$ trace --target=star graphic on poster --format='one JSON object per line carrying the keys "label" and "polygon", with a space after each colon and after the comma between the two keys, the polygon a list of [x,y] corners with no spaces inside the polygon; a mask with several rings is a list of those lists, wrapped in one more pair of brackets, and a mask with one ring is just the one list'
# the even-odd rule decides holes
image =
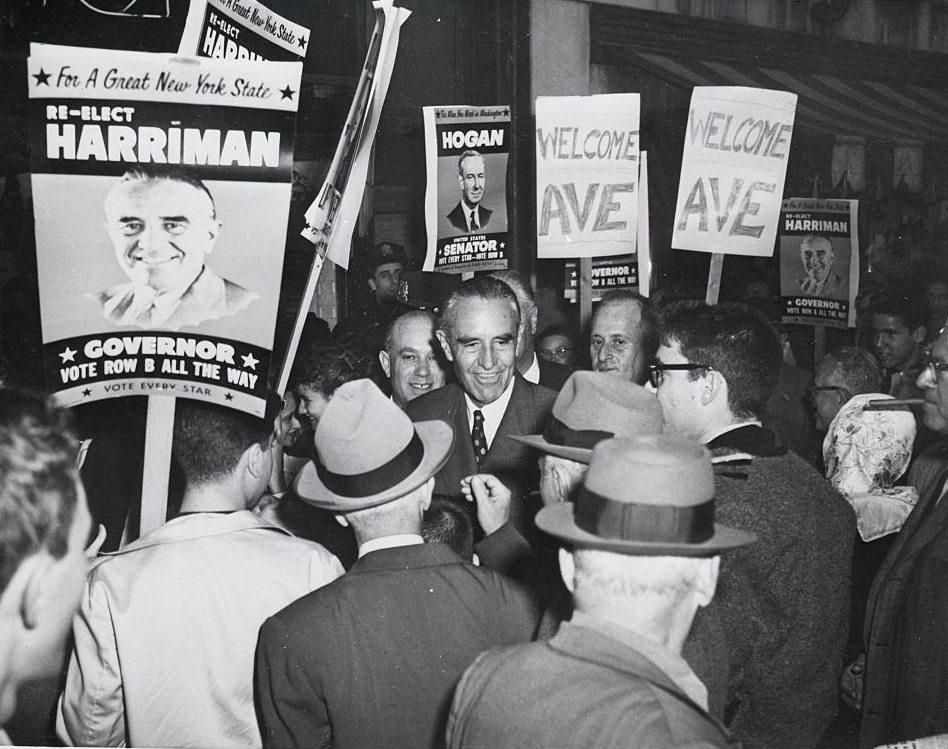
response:
{"label": "star graphic on poster", "polygon": [[282,99],[292,99],[293,95],[296,92],[287,85],[284,89],[280,90],[281,96],[282,94]]}
{"label": "star graphic on poster", "polygon": [[298,44],[300,48],[305,48],[306,46],[306,41],[305,37],[300,36],[298,40]]}
{"label": "star graphic on poster", "polygon": [[76,360],[74,358],[77,352],[78,351],[74,350],[67,346],[65,350],[58,355],[61,357],[63,365],[67,362],[73,362]]}
{"label": "star graphic on poster", "polygon": [[85,388],[82,392],[83,397],[87,397],[91,395],[91,389],[89,388]]}
{"label": "star graphic on poster", "polygon": [[243,367],[256,370],[256,365],[260,362],[253,355],[251,352],[250,354],[246,355],[241,355],[243,362]]}
{"label": "star graphic on poster", "polygon": [[224,398],[225,396],[225,400],[229,401],[233,400],[233,395],[230,393],[225,393]]}
{"label": "star graphic on poster", "polygon": [[505,107],[502,110],[502,115],[505,116],[509,116],[510,111],[509,108]]}
{"label": "star graphic on poster", "polygon": [[33,76],[36,80],[37,85],[44,85],[49,86],[48,79],[50,78],[50,74],[45,72],[42,68],[37,74],[33,74]]}
{"label": "star graphic on poster", "polygon": [[503,249],[505,248],[505,242],[501,241],[500,244],[500,248]]}
{"label": "star graphic on poster", "polygon": [[571,271],[570,274],[570,278],[571,280],[575,280],[577,276],[577,272],[575,271]]}

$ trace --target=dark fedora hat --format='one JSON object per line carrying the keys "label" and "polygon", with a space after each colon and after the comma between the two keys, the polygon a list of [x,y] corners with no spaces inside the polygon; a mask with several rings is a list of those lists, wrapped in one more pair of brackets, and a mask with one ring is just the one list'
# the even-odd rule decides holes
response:
{"label": "dark fedora hat", "polygon": [[580,370],[572,374],[561,389],[553,405],[550,417],[543,434],[511,436],[517,440],[548,454],[588,464],[594,446],[603,440],[612,437],[629,437],[661,433],[663,428],[663,418],[661,408],[655,395],[638,385],[607,374]]}
{"label": "dark fedora hat", "polygon": [[453,446],[454,437],[452,428],[443,421],[412,422],[407,415],[369,380],[361,379],[344,384],[337,389],[319,421],[315,431],[316,461],[310,461],[298,475],[295,485],[296,493],[309,504],[339,513],[346,513],[377,506],[399,498],[420,487],[444,465]]}
{"label": "dark fedora hat", "polygon": [[545,507],[537,514],[536,523],[539,528],[563,541],[580,548],[590,548],[641,556],[710,556],[754,542],[756,536],[714,522],[714,483],[710,454],[704,446],[690,440],[662,435],[652,435],[631,439],[619,438],[602,441],[595,449],[582,487],[575,503],[561,503]]}

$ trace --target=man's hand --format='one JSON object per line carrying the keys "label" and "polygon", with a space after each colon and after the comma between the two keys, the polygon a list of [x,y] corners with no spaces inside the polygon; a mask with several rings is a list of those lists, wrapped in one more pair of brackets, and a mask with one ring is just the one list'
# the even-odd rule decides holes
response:
{"label": "man's hand", "polygon": [[510,490],[496,477],[490,474],[477,474],[463,478],[461,484],[461,491],[465,498],[476,503],[477,519],[485,534],[489,535],[508,522],[512,495]]}
{"label": "man's hand", "polygon": [[860,711],[862,706],[865,664],[866,658],[865,654],[861,654],[858,658],[843,671],[840,680],[840,691],[843,702],[856,711]]}

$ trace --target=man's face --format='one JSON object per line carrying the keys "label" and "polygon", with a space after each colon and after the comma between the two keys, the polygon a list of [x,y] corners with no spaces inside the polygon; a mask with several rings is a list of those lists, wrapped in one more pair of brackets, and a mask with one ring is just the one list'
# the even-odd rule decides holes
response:
{"label": "man's face", "polygon": [[920,327],[913,331],[907,327],[901,317],[877,313],[872,316],[875,352],[883,367],[888,370],[900,370],[912,362],[924,337],[924,329]]}
{"label": "man's face", "polygon": [[834,259],[834,254],[831,242],[824,238],[818,238],[810,242],[804,241],[800,247],[801,260],[808,277],[819,283],[823,282],[830,275]]}
{"label": "man's face", "polygon": [[282,445],[289,448],[295,445],[302,433],[302,426],[297,413],[299,402],[296,394],[292,391],[288,391],[283,400],[283,408],[274,421],[274,438]]}
{"label": "man's face", "polygon": [[180,181],[160,180],[133,180],[119,184],[110,193],[105,201],[106,226],[121,268],[136,285],[149,286],[159,293],[187,287],[201,272],[207,255],[212,251],[220,226],[213,216],[213,205],[208,195],[198,188]]}
{"label": "man's face", "polygon": [[932,318],[939,320],[939,325],[943,325],[948,317],[948,284],[940,281],[933,281],[927,285],[927,301]]}
{"label": "man's face", "polygon": [[476,206],[482,199],[485,186],[485,164],[483,158],[479,156],[468,156],[462,160],[459,167],[458,181],[465,202],[470,206]]}
{"label": "man's face", "polygon": [[[700,405],[700,395],[703,384],[703,378],[691,379],[695,372],[684,370],[667,370],[662,372],[660,384],[654,389],[662,409],[665,423],[664,432],[671,434],[676,434],[693,439],[700,439],[704,430],[699,426],[695,417]],[[683,364],[691,362],[681,353],[680,343],[672,340],[672,345],[661,344],[656,355],[657,362],[664,364]]]}
{"label": "man's face", "polygon": [[305,419],[309,422],[314,431],[318,423],[330,400],[320,392],[308,386],[302,385],[298,385],[296,391],[299,401],[297,412],[301,420]]}
{"label": "man's face", "polygon": [[536,348],[537,355],[543,359],[563,365],[569,365],[571,359],[572,345],[570,340],[567,336],[559,334],[552,334],[544,337]]}
{"label": "man's face", "polygon": [[[815,427],[820,432],[826,432],[841,408],[850,398],[848,391],[835,389],[814,390],[812,396],[815,409]],[[840,381],[831,371],[818,370],[814,377],[814,386],[818,388],[845,388],[845,384]]]}
{"label": "man's face", "polygon": [[390,380],[394,400],[398,405],[403,406],[418,396],[442,387],[445,382],[445,373],[437,354],[434,324],[429,318],[419,315],[401,319],[395,323],[391,350],[380,352],[380,359],[383,369]]}
{"label": "man's face", "polygon": [[384,263],[376,267],[373,277],[369,281],[369,286],[375,292],[378,302],[384,304],[390,304],[397,300],[404,269],[401,262]]}
{"label": "man's face", "polygon": [[449,340],[444,331],[437,331],[439,340],[449,360],[453,362],[457,378],[462,387],[476,404],[481,405],[495,401],[507,388],[515,371],[517,333],[519,322],[517,313],[512,304],[501,299],[461,299],[456,306]]}
{"label": "man's face", "polygon": [[622,303],[598,308],[593,317],[590,342],[590,357],[594,371],[610,374],[632,382],[640,383],[644,382],[648,362],[639,346],[640,337],[641,315],[638,306],[634,304]]}
{"label": "man's face", "polygon": [[[922,389],[925,402],[923,406],[923,420],[926,427],[943,434],[948,434],[948,371],[936,372],[929,366],[922,370],[916,382],[917,386]],[[932,361],[944,364],[948,363],[948,331],[939,335],[932,346],[930,357]]]}
{"label": "man's face", "polygon": [[25,680],[45,678],[59,673],[65,656],[65,647],[71,628],[73,616],[78,606],[89,564],[84,552],[93,525],[81,479],[76,478],[77,501],[69,534],[66,554],[54,563],[49,573],[53,577],[50,581],[50,596],[48,608],[43,611],[49,617],[42,622],[42,642],[30,658],[30,674],[24,675]]}

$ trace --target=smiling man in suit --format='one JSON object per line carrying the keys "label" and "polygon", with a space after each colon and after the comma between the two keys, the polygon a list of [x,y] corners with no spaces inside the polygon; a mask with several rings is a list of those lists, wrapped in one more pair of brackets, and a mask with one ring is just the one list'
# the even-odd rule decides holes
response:
{"label": "smiling man in suit", "polygon": [[552,390],[529,383],[517,374],[516,365],[520,311],[515,294],[505,282],[486,276],[465,281],[449,298],[444,307],[436,334],[447,357],[453,364],[457,381],[408,403],[408,412],[413,421],[440,419],[452,426],[456,436],[455,447],[447,462],[436,475],[435,493],[460,497],[462,479],[476,473],[492,473],[512,490],[515,498],[512,513],[515,524],[523,528],[532,517],[518,500],[538,488],[539,476],[535,457],[529,447],[506,438],[512,435],[533,434],[541,431],[557,394]]}

